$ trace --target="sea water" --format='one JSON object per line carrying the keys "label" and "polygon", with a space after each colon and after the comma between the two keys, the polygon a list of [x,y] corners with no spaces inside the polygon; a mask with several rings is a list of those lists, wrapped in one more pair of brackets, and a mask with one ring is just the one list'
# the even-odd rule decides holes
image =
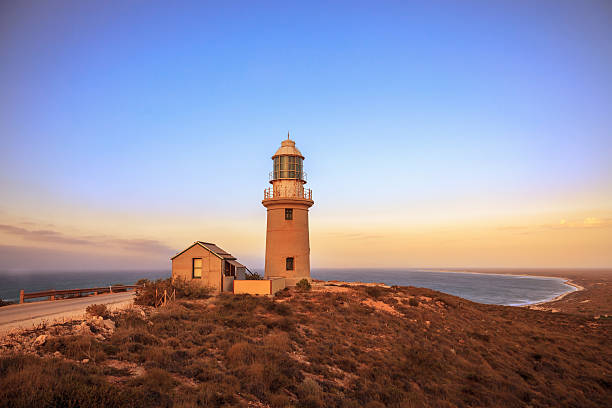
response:
{"label": "sea water", "polygon": [[461,297],[479,303],[517,306],[548,301],[564,293],[576,290],[573,286],[566,284],[564,279],[552,277],[545,277],[465,272],[454,272],[408,269],[314,269],[311,274],[314,279],[371,282],[379,282],[391,285],[423,287]]}
{"label": "sea water", "polygon": [[102,287],[106,287],[112,285],[129,285],[134,284],[139,280],[144,278],[152,280],[170,277],[171,273],[168,271],[88,271],[84,272],[70,271],[56,271],[34,272],[25,271],[5,272],[0,271],[0,299],[7,301],[18,301],[21,288],[26,292],[34,292],[52,290]]}
{"label": "sea water", "polygon": [[[563,279],[551,277],[542,277],[462,272],[449,272],[411,269],[313,269],[311,275],[315,279],[372,282],[380,282],[391,285],[423,287],[447,293],[480,303],[505,305],[522,305],[550,300],[564,293],[575,290],[572,286],[565,284]],[[170,271],[133,271],[41,272],[0,272],[0,299],[14,301],[19,300],[19,292],[22,288],[27,292],[43,291],[53,289],[65,289],[99,287],[120,284],[133,284],[140,279],[144,278],[152,280],[170,277]]]}

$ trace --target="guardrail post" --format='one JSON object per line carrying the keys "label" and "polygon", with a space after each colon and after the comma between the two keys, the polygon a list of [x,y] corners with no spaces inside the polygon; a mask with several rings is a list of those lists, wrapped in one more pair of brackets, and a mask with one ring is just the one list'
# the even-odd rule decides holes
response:
{"label": "guardrail post", "polygon": [[24,303],[24,290],[22,290],[24,289],[20,290],[20,298],[19,302],[20,304]]}

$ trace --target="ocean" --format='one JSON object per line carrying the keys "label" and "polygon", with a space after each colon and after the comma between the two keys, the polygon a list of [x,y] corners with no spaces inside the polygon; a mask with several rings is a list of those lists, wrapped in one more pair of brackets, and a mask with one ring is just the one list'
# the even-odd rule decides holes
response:
{"label": "ocean", "polygon": [[[567,292],[575,290],[572,286],[565,284],[562,278],[459,272],[450,272],[408,269],[312,269],[312,277],[317,279],[371,282],[380,282],[391,285],[424,287],[458,296],[479,303],[517,306],[546,301]],[[68,289],[106,286],[116,284],[133,284],[144,277],[151,280],[170,277],[170,271],[108,271],[66,272],[62,271],[46,272],[0,272],[0,299],[11,301],[18,301],[20,289],[30,292],[54,289]]]}
{"label": "ocean", "polygon": [[134,284],[139,280],[144,278],[152,280],[170,277],[171,273],[168,271],[89,271],[85,272],[69,271],[51,271],[39,272],[32,271],[6,272],[0,271],[0,299],[7,301],[19,301],[19,290],[23,289],[27,292],[35,292],[56,289],[73,289],[82,288],[101,287],[120,284],[127,285]]}
{"label": "ocean", "polygon": [[575,287],[564,283],[564,279],[552,277],[543,277],[465,272],[453,272],[407,269],[316,269],[311,272],[313,278],[328,280],[359,281],[366,282],[380,282],[391,285],[423,287],[458,296],[479,303],[513,306],[518,306],[547,301],[567,292],[576,291]]}

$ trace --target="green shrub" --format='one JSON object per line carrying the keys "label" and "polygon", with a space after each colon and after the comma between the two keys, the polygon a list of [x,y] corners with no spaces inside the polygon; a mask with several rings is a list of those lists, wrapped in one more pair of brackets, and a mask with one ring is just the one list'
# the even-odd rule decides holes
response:
{"label": "green shrub", "polygon": [[98,362],[106,359],[106,355],[103,350],[102,344],[91,335],[65,335],[67,336],[54,337],[50,338],[43,346],[43,350],[52,353],[58,351],[68,358],[79,361],[84,359],[88,359],[93,362]]}
{"label": "green shrub", "polygon": [[110,312],[105,304],[93,304],[86,307],[86,313],[92,316],[106,318],[110,317]]}
{"label": "green shrub", "polygon": [[7,306],[13,304],[14,302],[9,301],[5,301],[1,299],[0,300],[0,307],[5,306]]}
{"label": "green shrub", "polygon": [[14,355],[0,358],[0,406],[20,408],[41,407],[117,407],[121,406],[140,407],[160,406],[159,400],[150,400],[143,389],[124,388],[108,383],[93,366],[72,363],[58,359],[48,358],[44,359],[30,355]]}
{"label": "green shrub", "polygon": [[369,286],[365,288],[365,290],[366,294],[371,297],[376,298],[377,298],[381,297],[384,293],[384,289],[378,286]]}
{"label": "green shrub", "polygon": [[253,346],[246,342],[240,342],[231,346],[227,352],[227,358],[230,364],[235,365],[245,365],[252,364],[254,360],[255,354],[253,348]]}
{"label": "green shrub", "polygon": [[196,283],[188,282],[182,279],[176,279],[170,282],[171,288],[176,291],[176,298],[199,299],[205,299],[210,297],[213,291],[213,288],[206,286],[202,286]]}
{"label": "green shrub", "polygon": [[323,393],[320,386],[314,379],[310,378],[306,378],[302,383],[298,385],[297,389],[297,393],[299,397],[300,407],[320,407],[324,406],[322,399]]}
{"label": "green shrub", "polygon": [[276,331],[267,335],[263,340],[264,344],[274,350],[285,352],[291,350],[289,335],[285,332],[280,331]]}
{"label": "green shrub", "polygon": [[197,395],[197,406],[212,407],[218,407],[227,406],[236,402],[234,394],[236,391],[232,384],[228,384],[223,381],[217,382],[209,382],[202,384],[199,392]]}
{"label": "green shrub", "polygon": [[287,395],[283,394],[276,394],[269,397],[270,405],[273,408],[284,408],[293,407],[294,405],[291,400]]}
{"label": "green shrub", "polygon": [[255,272],[250,272],[250,271],[246,273],[245,278],[247,280],[263,280],[263,278],[259,273]]}
{"label": "green shrub", "polygon": [[193,299],[205,299],[210,297],[213,290],[212,288],[203,286],[180,279],[166,278],[168,279],[159,279],[155,281],[150,281],[146,279],[139,280],[137,283],[143,287],[136,289],[135,304],[150,306],[156,306],[159,302],[165,291],[169,297],[174,293],[176,298]]}
{"label": "green shrub", "polygon": [[296,283],[296,287],[298,290],[303,291],[310,291],[311,289],[311,285],[309,281],[305,278]]}

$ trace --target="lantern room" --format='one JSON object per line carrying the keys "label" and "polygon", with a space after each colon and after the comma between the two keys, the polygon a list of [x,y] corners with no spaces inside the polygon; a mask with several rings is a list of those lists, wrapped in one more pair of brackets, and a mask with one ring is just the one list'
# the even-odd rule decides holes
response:
{"label": "lantern room", "polygon": [[276,180],[288,179],[299,180],[306,184],[306,175],[303,170],[303,162],[304,158],[299,150],[295,146],[295,141],[289,139],[289,134],[287,139],[282,141],[281,146],[272,157],[273,161],[273,170],[270,174],[270,183]]}

